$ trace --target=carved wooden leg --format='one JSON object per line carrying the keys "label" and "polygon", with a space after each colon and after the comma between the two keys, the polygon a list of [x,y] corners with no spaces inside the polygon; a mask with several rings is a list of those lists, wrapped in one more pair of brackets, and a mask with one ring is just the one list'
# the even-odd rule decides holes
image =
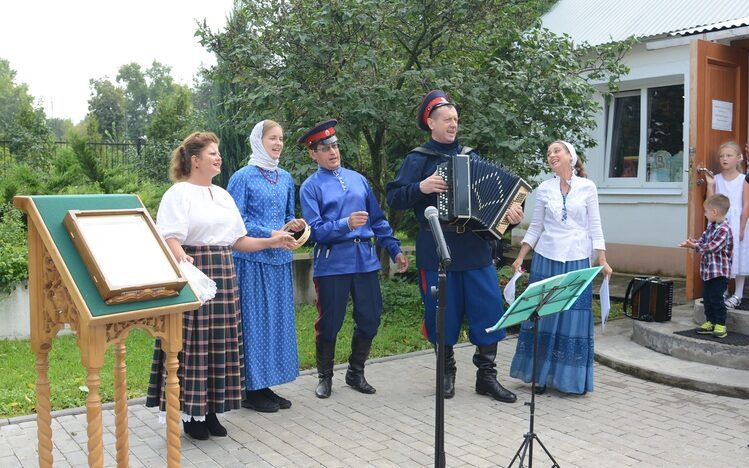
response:
{"label": "carved wooden leg", "polygon": [[127,375],[125,358],[126,348],[124,340],[114,343],[115,364],[114,365],[115,389],[115,415],[116,437],[116,446],[117,466],[120,468],[126,468],[129,463],[128,420],[127,391]]}
{"label": "carved wooden leg", "polygon": [[81,352],[82,362],[87,371],[86,384],[89,391],[86,401],[88,446],[88,461],[89,467],[102,468],[103,464],[102,419],[100,387],[100,370],[103,365],[105,348],[105,326],[90,326],[79,329],[79,345]]}
{"label": "carved wooden leg", "polygon": [[166,398],[167,424],[167,464],[169,468],[178,468],[180,464],[180,443],[181,424],[179,395],[180,391],[177,373],[179,365],[178,358],[178,353],[182,348],[182,313],[167,315],[165,322],[166,337],[162,339],[162,349],[165,353],[165,366],[167,373],[165,389]]}
{"label": "carved wooden leg", "polygon": [[180,467],[180,421],[179,382],[177,372],[179,366],[177,352],[169,351],[166,354],[166,360],[165,365],[167,372],[166,386],[167,410],[167,459],[169,467]]}
{"label": "carved wooden leg", "polygon": [[100,367],[87,367],[87,373],[86,384],[89,391],[86,401],[87,419],[88,448],[89,452],[88,457],[89,467],[103,467],[103,461],[102,422],[101,399],[99,391],[101,381],[100,376]]}
{"label": "carved wooden leg", "polygon": [[52,447],[51,409],[50,394],[50,387],[48,379],[48,354],[51,347],[49,343],[44,343],[40,348],[36,356],[36,368],[38,375],[36,385],[36,401],[39,467],[43,468],[51,468],[53,464]]}

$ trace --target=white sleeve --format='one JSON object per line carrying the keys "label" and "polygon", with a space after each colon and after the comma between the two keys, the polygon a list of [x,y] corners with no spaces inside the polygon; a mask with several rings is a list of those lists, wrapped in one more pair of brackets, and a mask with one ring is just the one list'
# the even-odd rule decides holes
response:
{"label": "white sleeve", "polygon": [[231,223],[232,224],[228,235],[232,240],[230,245],[234,245],[234,243],[242,237],[247,236],[247,231],[246,226],[233,198],[229,196],[231,205],[233,208],[233,215]]}
{"label": "white sleeve", "polygon": [[605,250],[605,243],[602,231],[602,226],[598,201],[597,191],[597,187],[591,183],[590,192],[587,196],[586,202],[588,219],[588,232],[592,242],[592,247],[596,250]]}
{"label": "white sleeve", "polygon": [[156,222],[158,230],[165,239],[174,238],[183,243],[187,237],[189,222],[189,202],[185,196],[185,192],[179,189],[178,185],[174,185],[164,193],[159,205]]}
{"label": "white sleeve", "polygon": [[532,217],[531,222],[522,242],[528,244],[533,248],[535,246],[543,231],[543,224],[545,212],[546,200],[545,188],[543,184],[538,187],[536,195],[535,204]]}

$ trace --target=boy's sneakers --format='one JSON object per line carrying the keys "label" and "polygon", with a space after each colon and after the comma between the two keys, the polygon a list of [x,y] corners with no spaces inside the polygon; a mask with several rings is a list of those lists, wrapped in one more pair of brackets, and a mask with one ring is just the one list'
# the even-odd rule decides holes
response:
{"label": "boy's sneakers", "polygon": [[725,338],[727,335],[727,331],[725,325],[721,325],[717,324],[714,327],[712,334],[714,338]]}
{"label": "boy's sneakers", "polygon": [[700,334],[708,335],[712,334],[714,329],[714,325],[709,321],[705,321],[697,330],[697,333]]}
{"label": "boy's sneakers", "polygon": [[736,296],[737,295],[733,295],[726,299],[725,299],[724,303],[727,308],[733,309],[737,307],[737,306],[741,304],[742,299]]}

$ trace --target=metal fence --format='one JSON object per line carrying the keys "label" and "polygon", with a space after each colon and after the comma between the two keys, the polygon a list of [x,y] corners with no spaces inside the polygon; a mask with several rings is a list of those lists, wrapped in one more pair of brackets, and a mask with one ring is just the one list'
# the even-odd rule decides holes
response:
{"label": "metal fence", "polygon": [[[134,142],[116,143],[88,142],[87,145],[103,168],[111,168],[125,166],[133,162],[146,152],[147,144],[145,140],[138,140]],[[13,146],[13,142],[9,140],[0,140],[0,173],[4,171],[8,164],[14,161],[14,156],[11,150]],[[71,149],[70,143],[66,141],[54,141],[54,152],[65,149]]]}

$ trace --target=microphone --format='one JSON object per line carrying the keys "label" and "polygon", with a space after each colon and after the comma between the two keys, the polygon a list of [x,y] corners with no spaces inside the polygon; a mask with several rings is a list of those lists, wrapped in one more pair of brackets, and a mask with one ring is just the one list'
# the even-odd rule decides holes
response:
{"label": "microphone", "polygon": [[439,221],[439,217],[437,208],[433,206],[428,206],[423,213],[429,223],[437,249],[438,254],[440,258],[440,261],[443,267],[447,267],[451,262],[451,255],[445,240],[443,232]]}

